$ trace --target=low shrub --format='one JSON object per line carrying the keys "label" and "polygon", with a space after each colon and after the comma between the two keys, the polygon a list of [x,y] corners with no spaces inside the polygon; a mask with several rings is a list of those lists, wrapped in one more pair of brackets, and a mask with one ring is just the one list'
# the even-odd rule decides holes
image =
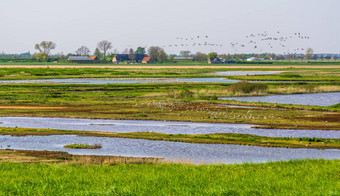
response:
{"label": "low shrub", "polygon": [[257,92],[255,93],[263,92],[268,89],[268,85],[263,83],[250,83],[243,81],[245,82],[240,82],[232,85],[228,87],[231,92],[235,93],[239,92],[240,93],[247,93]]}

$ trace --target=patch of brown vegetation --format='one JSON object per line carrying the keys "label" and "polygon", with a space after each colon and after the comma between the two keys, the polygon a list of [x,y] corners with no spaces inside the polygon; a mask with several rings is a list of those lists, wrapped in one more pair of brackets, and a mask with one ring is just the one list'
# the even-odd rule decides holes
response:
{"label": "patch of brown vegetation", "polygon": [[163,158],[145,157],[133,157],[111,156],[107,156],[85,155],[72,155],[66,152],[54,151],[43,151],[21,150],[13,150],[7,149],[5,150],[0,150],[0,162],[18,162],[31,163],[52,162],[69,164],[92,165],[103,165],[126,164],[156,164],[160,163],[164,160]]}
{"label": "patch of brown vegetation", "polygon": [[328,113],[323,116],[311,116],[313,115],[303,117],[302,119],[304,119],[312,121],[316,121],[331,122],[340,122],[340,113]]}
{"label": "patch of brown vegetation", "polygon": [[0,109],[40,109],[42,110],[47,109],[47,110],[51,109],[55,110],[53,109],[58,110],[65,109],[68,107],[54,107],[38,106],[14,106],[8,105],[10,106],[0,106]]}

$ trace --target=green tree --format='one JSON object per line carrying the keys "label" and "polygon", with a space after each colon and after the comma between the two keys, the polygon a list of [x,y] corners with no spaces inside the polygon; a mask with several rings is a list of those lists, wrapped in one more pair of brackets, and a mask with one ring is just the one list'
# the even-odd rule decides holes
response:
{"label": "green tree", "polygon": [[208,54],[208,59],[215,58],[217,58],[217,53],[216,52],[212,52]]}
{"label": "green tree", "polygon": [[136,51],[135,50],[135,54],[145,54],[146,53],[145,48],[141,47],[138,47]]}
{"label": "green tree", "polygon": [[96,48],[94,52],[94,56],[97,56],[100,60],[102,58],[102,54],[98,48]]}
{"label": "green tree", "polygon": [[34,56],[36,60],[36,61],[43,62],[47,62],[48,58],[47,57],[44,53],[36,53]]}
{"label": "green tree", "polygon": [[50,41],[43,41],[39,44],[35,44],[35,49],[39,51],[35,56],[38,61],[42,61],[44,62],[48,61],[48,58],[51,51],[52,50],[56,48],[56,44],[54,42]]}

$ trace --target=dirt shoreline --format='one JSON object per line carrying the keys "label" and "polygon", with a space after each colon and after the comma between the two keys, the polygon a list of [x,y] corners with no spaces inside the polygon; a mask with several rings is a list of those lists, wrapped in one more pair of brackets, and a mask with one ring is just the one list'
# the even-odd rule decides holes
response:
{"label": "dirt shoreline", "polygon": [[177,69],[175,68],[188,69],[192,68],[195,69],[204,69],[211,68],[216,69],[220,68],[223,69],[248,68],[252,68],[256,69],[261,68],[270,68],[274,69],[291,68],[340,68],[340,65],[231,65],[225,66],[211,65],[0,65],[0,68],[108,68],[121,69],[125,68],[132,69]]}

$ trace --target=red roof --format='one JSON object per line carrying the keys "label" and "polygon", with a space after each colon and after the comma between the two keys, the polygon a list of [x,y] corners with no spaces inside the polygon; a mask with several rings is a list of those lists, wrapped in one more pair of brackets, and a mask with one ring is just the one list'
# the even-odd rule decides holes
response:
{"label": "red roof", "polygon": [[94,60],[98,59],[97,58],[97,56],[90,56],[90,58],[92,58]]}
{"label": "red roof", "polygon": [[146,62],[150,61],[151,57],[144,57],[142,61],[146,61]]}

